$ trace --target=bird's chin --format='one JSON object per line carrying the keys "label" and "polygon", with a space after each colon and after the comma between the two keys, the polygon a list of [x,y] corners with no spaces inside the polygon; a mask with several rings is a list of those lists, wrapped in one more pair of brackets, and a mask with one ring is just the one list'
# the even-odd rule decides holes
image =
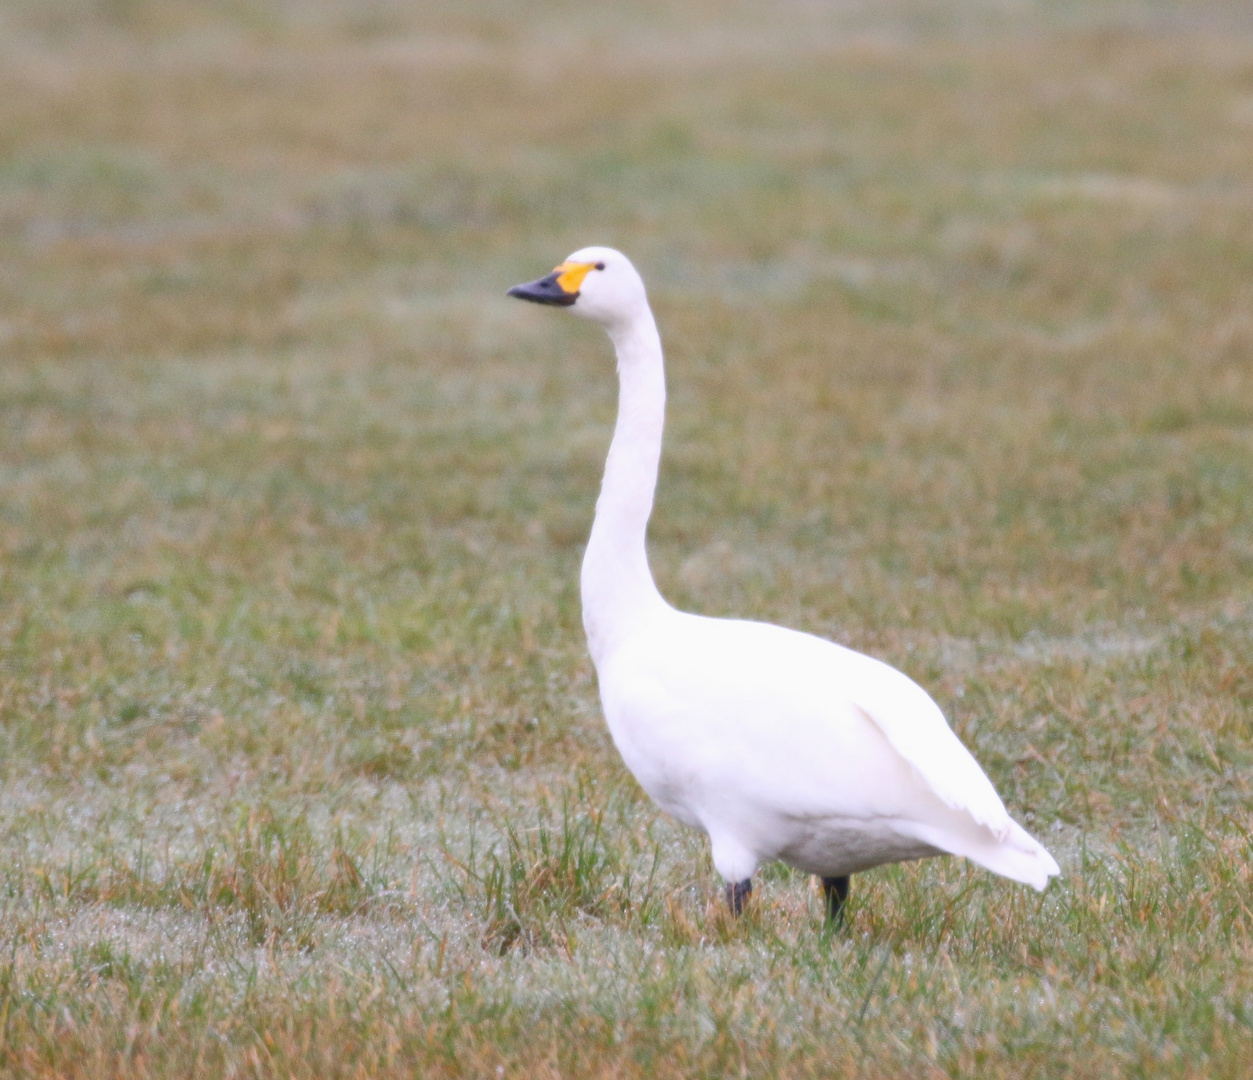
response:
{"label": "bird's chin", "polygon": [[610,320],[605,317],[604,313],[599,311],[593,306],[581,302],[570,305],[568,309],[570,313],[583,319],[607,326]]}

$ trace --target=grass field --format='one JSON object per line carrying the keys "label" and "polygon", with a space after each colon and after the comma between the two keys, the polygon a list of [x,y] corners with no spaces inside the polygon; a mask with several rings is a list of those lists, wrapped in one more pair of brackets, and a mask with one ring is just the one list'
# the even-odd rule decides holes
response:
{"label": "grass field", "polygon": [[[44,1077],[1246,1077],[1253,1073],[1253,18],[1247,2],[654,3],[332,0],[2,0],[0,36],[0,1075]],[[669,356],[670,424],[650,548],[659,585],[681,607],[781,621],[862,648],[904,669],[933,693],[1019,819],[1057,855],[1064,874],[1042,895],[951,859],[856,876],[846,933],[826,936],[810,881],[768,868],[743,921],[727,919],[704,841],[661,816],[623,771],[604,728],[581,632],[576,578],[616,404],[610,349],[596,328],[504,299],[504,291],[592,241],[626,249],[648,280]]]}

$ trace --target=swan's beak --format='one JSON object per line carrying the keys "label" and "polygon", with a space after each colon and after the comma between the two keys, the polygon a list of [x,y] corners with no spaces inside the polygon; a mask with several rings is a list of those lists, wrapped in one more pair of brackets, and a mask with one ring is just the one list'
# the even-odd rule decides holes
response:
{"label": "swan's beak", "polygon": [[578,299],[580,286],[589,272],[597,267],[595,263],[567,263],[560,264],[551,274],[532,282],[518,285],[508,290],[508,295],[541,304],[567,306],[571,305]]}
{"label": "swan's beak", "polygon": [[515,286],[509,289],[507,295],[542,304],[566,306],[572,305],[578,297],[578,292],[566,292],[559,283],[559,273],[555,272],[532,282]]}

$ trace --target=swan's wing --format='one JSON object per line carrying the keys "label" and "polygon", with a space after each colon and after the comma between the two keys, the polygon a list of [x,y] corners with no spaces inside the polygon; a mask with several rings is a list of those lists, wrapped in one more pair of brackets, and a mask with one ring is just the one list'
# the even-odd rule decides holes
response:
{"label": "swan's wing", "polygon": [[[857,717],[879,733],[924,789],[1003,840],[1013,825],[1006,809],[986,775],[955,734],[931,697],[907,676],[883,662],[816,636],[767,624],[683,615],[671,627],[672,641],[660,632],[643,644],[648,653],[632,664],[622,684],[634,697],[655,683],[656,697],[632,711],[640,715],[681,717],[658,725],[650,741],[667,740],[685,731],[692,737],[672,755],[696,760],[695,772],[736,776],[736,787],[761,783],[763,800],[801,818],[832,810],[832,776],[858,759],[875,760],[873,745],[861,742],[856,727],[841,719]],[[862,774],[854,798],[860,808],[910,817],[911,811],[888,791],[876,792],[877,776]],[[879,762],[885,783],[894,771]],[[789,730],[781,742],[780,723]]]}
{"label": "swan's wing", "polygon": [[921,821],[911,824],[912,833],[944,850],[965,856],[995,872],[1042,890],[1061,869],[1050,853],[1011,818],[987,776],[948,725],[938,707],[923,690],[905,676],[882,664],[888,675],[864,681],[855,706],[877,728],[912,769],[915,775],[947,806],[982,828],[973,831],[935,821]]}
{"label": "swan's wing", "polygon": [[1011,834],[1012,820],[991,782],[973,757],[949,726],[940,709],[925,691],[906,676],[885,664],[865,657],[870,664],[852,694],[853,704],[884,736],[892,747],[911,767],[915,775],[948,807],[968,813],[975,821],[991,830],[998,840],[1005,840]]}
{"label": "swan's wing", "polygon": [[956,815],[946,821],[930,815],[900,826],[914,836],[950,853],[962,855],[993,871],[1044,890],[1050,877],[1061,873],[1057,863],[1043,846],[1013,821],[987,776],[949,727],[940,709],[924,690],[906,676],[880,662],[865,657],[851,699],[854,708],[877,729],[912,771],[915,778]]}

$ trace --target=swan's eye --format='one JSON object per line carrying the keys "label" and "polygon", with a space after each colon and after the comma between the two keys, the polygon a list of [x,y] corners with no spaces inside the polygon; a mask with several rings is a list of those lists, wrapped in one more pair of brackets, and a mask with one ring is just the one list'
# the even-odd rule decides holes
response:
{"label": "swan's eye", "polygon": [[595,269],[602,272],[605,268],[605,263],[602,261],[600,261],[595,264]]}

